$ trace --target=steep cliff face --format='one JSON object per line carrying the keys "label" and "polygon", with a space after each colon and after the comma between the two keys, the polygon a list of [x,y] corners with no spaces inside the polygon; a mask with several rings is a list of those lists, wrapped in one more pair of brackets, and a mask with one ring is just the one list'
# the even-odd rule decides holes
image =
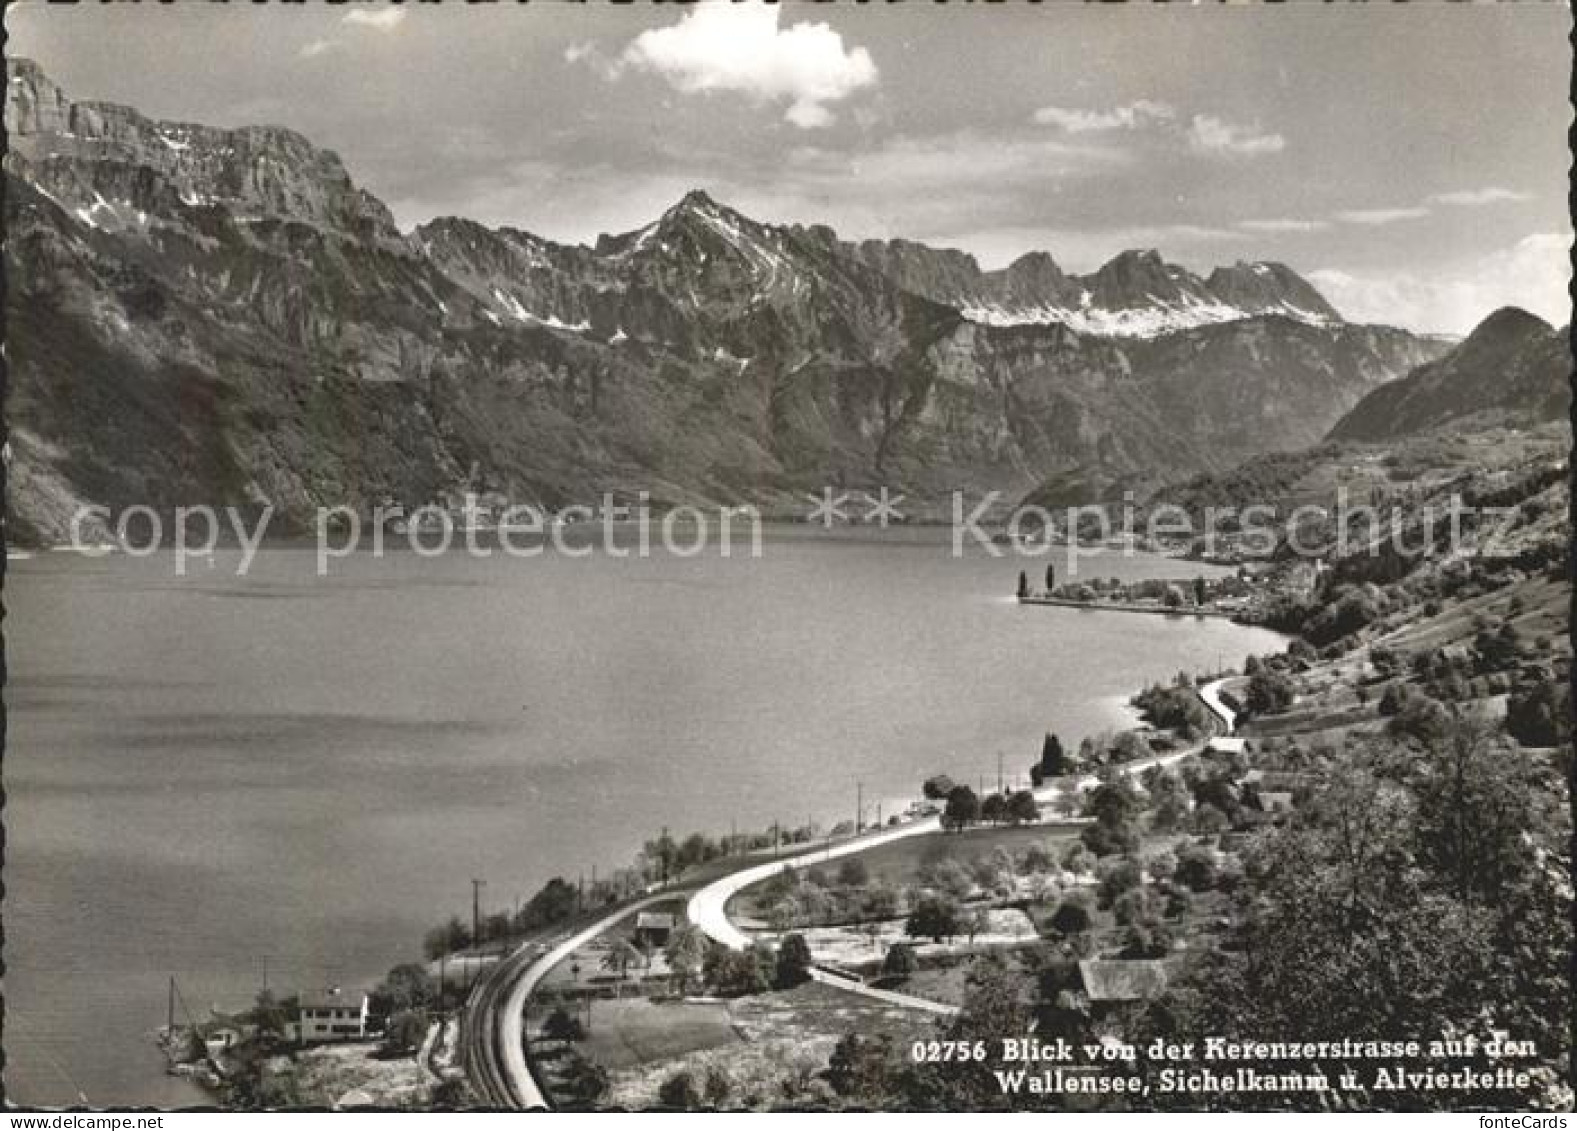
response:
{"label": "steep cliff face", "polygon": [[1501,424],[1524,426],[1566,418],[1570,412],[1572,361],[1568,329],[1556,330],[1542,320],[1518,308],[1504,308],[1492,314],[1448,354],[1367,395],[1331,429],[1332,439],[1383,440],[1446,426]]}
{"label": "steep cliff face", "polygon": [[[795,512],[822,484],[887,485],[910,493],[913,508],[944,514],[952,487],[1021,493],[1076,468],[1171,476],[1303,442],[1376,384],[1402,372],[1434,348],[1399,331],[1246,313],[1154,337],[1098,335],[1071,320],[1037,319],[998,327],[971,315],[976,299],[1023,310],[1093,290],[1041,253],[985,274],[968,257],[904,243],[847,245],[828,229],[764,225],[694,192],[645,227],[579,248],[447,217],[402,235],[382,203],[355,184],[338,159],[285,129],[224,130],[152,121],[125,107],[72,103],[35,65],[12,60],[5,108],[14,148],[6,160],[14,536],[58,539],[75,504],[269,503],[304,524],[316,505],[414,504],[473,487],[549,505],[644,489],[660,502],[753,502]],[[1164,288],[1174,314],[1206,285],[1144,255],[1106,272],[1103,294],[1122,303]],[[1248,280],[1211,287],[1248,304],[1279,302],[1277,290],[1248,292]]]}

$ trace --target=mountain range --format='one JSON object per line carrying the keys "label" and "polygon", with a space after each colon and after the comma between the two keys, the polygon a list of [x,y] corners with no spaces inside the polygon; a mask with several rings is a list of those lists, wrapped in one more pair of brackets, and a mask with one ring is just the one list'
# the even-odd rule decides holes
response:
{"label": "mountain range", "polygon": [[1492,313],[1460,344],[1440,358],[1370,392],[1335,425],[1330,438],[1338,440],[1382,441],[1446,426],[1461,431],[1500,425],[1524,427],[1570,415],[1572,360],[1569,327],[1557,330],[1540,318],[1510,306]]}
{"label": "mountain range", "polygon": [[1199,277],[1149,251],[1124,252],[1089,276],[1066,273],[1045,252],[984,272],[969,255],[903,240],[844,242],[829,227],[763,224],[694,191],[643,228],[577,247],[450,217],[402,233],[385,204],[356,185],[338,157],[285,128],[224,129],[152,120],[123,105],[71,101],[34,62],[8,60],[6,189],[12,538],[57,540],[76,505],[268,503],[303,524],[317,505],[414,504],[472,489],[552,507],[647,490],[656,504],[752,502],[779,513],[799,513],[822,486],[889,486],[909,496],[911,513],[946,515],[950,490],[1079,501],[1123,483],[1157,483],[1316,442],[1364,398],[1452,348],[1448,340],[1348,321],[1286,265],[1242,262]]}

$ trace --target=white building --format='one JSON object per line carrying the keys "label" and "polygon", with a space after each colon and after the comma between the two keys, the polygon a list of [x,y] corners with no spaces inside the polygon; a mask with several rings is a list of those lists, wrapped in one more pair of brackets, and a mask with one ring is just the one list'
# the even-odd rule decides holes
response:
{"label": "white building", "polygon": [[301,994],[297,1037],[302,1044],[360,1039],[365,1036],[368,1006],[367,994],[348,994],[336,986],[328,990]]}

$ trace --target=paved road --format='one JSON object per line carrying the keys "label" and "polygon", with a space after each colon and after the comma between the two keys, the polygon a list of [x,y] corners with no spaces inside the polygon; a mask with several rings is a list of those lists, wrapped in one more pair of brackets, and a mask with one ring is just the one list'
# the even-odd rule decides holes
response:
{"label": "paved road", "polygon": [[569,934],[550,941],[527,942],[491,968],[474,987],[465,1008],[461,1036],[467,1075],[484,1104],[490,1107],[514,1109],[550,1108],[550,1103],[531,1072],[524,1053],[524,1012],[527,1000],[545,974],[579,948],[620,921],[646,907],[675,899],[674,891],[655,894],[620,907]]}
{"label": "paved road", "polygon": [[[863,835],[828,847],[769,862],[727,875],[692,894],[686,916],[710,938],[733,949],[744,949],[751,940],[727,917],[726,906],[733,895],[790,867],[801,868],[861,852],[896,841],[940,831],[940,818],[933,816]],[[1124,763],[1120,772],[1132,776],[1154,767],[1171,765],[1203,750],[1204,742],[1178,751]],[[1236,715],[1219,698],[1224,679],[1201,686],[1199,696],[1230,734]],[[1050,801],[1067,785],[1061,781],[1036,790],[1037,801]],[[1081,790],[1093,787],[1099,779],[1093,773],[1073,780],[1072,785]],[[837,984],[850,988],[842,978]]]}
{"label": "paved road", "polygon": [[[646,906],[673,900],[680,893],[670,890],[627,904],[558,940],[527,942],[491,968],[476,983],[463,1015],[460,1038],[467,1074],[482,1101],[490,1107],[520,1109],[551,1107],[529,1068],[524,1052],[524,1010],[528,998],[546,973],[590,940]],[[687,917],[710,938],[732,949],[744,949],[751,940],[728,919],[725,905],[738,892],[790,867],[803,867],[862,852],[886,843],[941,831],[939,818],[934,816],[871,832],[851,840],[733,872],[694,892],[687,905]],[[957,1012],[952,1007],[908,995],[873,988],[842,975],[815,968],[811,975],[822,983],[885,1002],[942,1014]],[[1222,679],[1200,687],[1199,697],[1230,733],[1236,716],[1220,699]],[[1202,743],[1183,750],[1125,763],[1120,771],[1130,775],[1174,763],[1200,751]],[[1067,783],[1054,783],[1036,791],[1037,800],[1050,801]],[[1075,788],[1086,789],[1098,782],[1094,774],[1074,779]]]}

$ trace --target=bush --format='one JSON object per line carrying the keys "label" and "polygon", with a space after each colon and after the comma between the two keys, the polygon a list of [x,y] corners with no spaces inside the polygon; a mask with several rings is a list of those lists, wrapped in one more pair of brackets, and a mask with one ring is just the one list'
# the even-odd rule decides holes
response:
{"label": "bush", "polygon": [[543,1034],[547,1039],[568,1042],[577,1042],[583,1040],[586,1034],[580,1019],[572,1016],[562,1008],[557,1008],[549,1016],[543,1026]]}
{"label": "bush", "polygon": [[907,977],[913,973],[917,967],[917,955],[912,945],[901,942],[895,942],[889,947],[883,962],[883,974],[895,977]]}
{"label": "bush", "polygon": [[813,959],[808,943],[800,933],[790,933],[782,939],[777,954],[774,982],[777,989],[790,989],[802,984],[810,979]]}
{"label": "bush", "polygon": [[659,1088],[658,1098],[662,1107],[674,1110],[697,1110],[703,1106],[703,1097],[693,1075],[687,1071],[680,1071],[669,1077]]}
{"label": "bush", "polygon": [[1214,854],[1211,850],[1197,845],[1191,845],[1180,851],[1174,878],[1195,892],[1207,891],[1215,886],[1218,868]]}
{"label": "bush", "polygon": [[1141,922],[1152,917],[1153,913],[1152,902],[1148,892],[1143,887],[1136,887],[1123,893],[1114,900],[1112,907],[1114,918],[1119,925],[1128,926]]}
{"label": "bush", "polygon": [[864,861],[857,856],[850,856],[840,866],[838,872],[838,883],[846,887],[863,887],[869,883],[870,876],[868,868]]}
{"label": "bush", "polygon": [[1131,823],[1118,826],[1113,826],[1097,823],[1086,827],[1080,834],[1080,843],[1098,857],[1132,854],[1141,846],[1141,837],[1137,826]]}
{"label": "bush", "polygon": [[1285,711],[1292,705],[1295,695],[1290,679],[1281,672],[1262,671],[1250,679],[1244,705],[1251,715],[1273,714]]}
{"label": "bush", "polygon": [[956,902],[944,896],[928,895],[918,901],[906,922],[905,931],[910,937],[929,937],[936,943],[960,933],[961,925],[960,910]]}
{"label": "bush", "polygon": [[1062,902],[1048,921],[1050,928],[1062,936],[1076,935],[1088,930],[1092,924],[1092,916],[1084,902],[1070,897]]}
{"label": "bush", "polygon": [[1512,691],[1507,704],[1506,729],[1522,745],[1545,747],[1567,744],[1571,738],[1571,710],[1569,690],[1565,682],[1539,682],[1521,685]]}

